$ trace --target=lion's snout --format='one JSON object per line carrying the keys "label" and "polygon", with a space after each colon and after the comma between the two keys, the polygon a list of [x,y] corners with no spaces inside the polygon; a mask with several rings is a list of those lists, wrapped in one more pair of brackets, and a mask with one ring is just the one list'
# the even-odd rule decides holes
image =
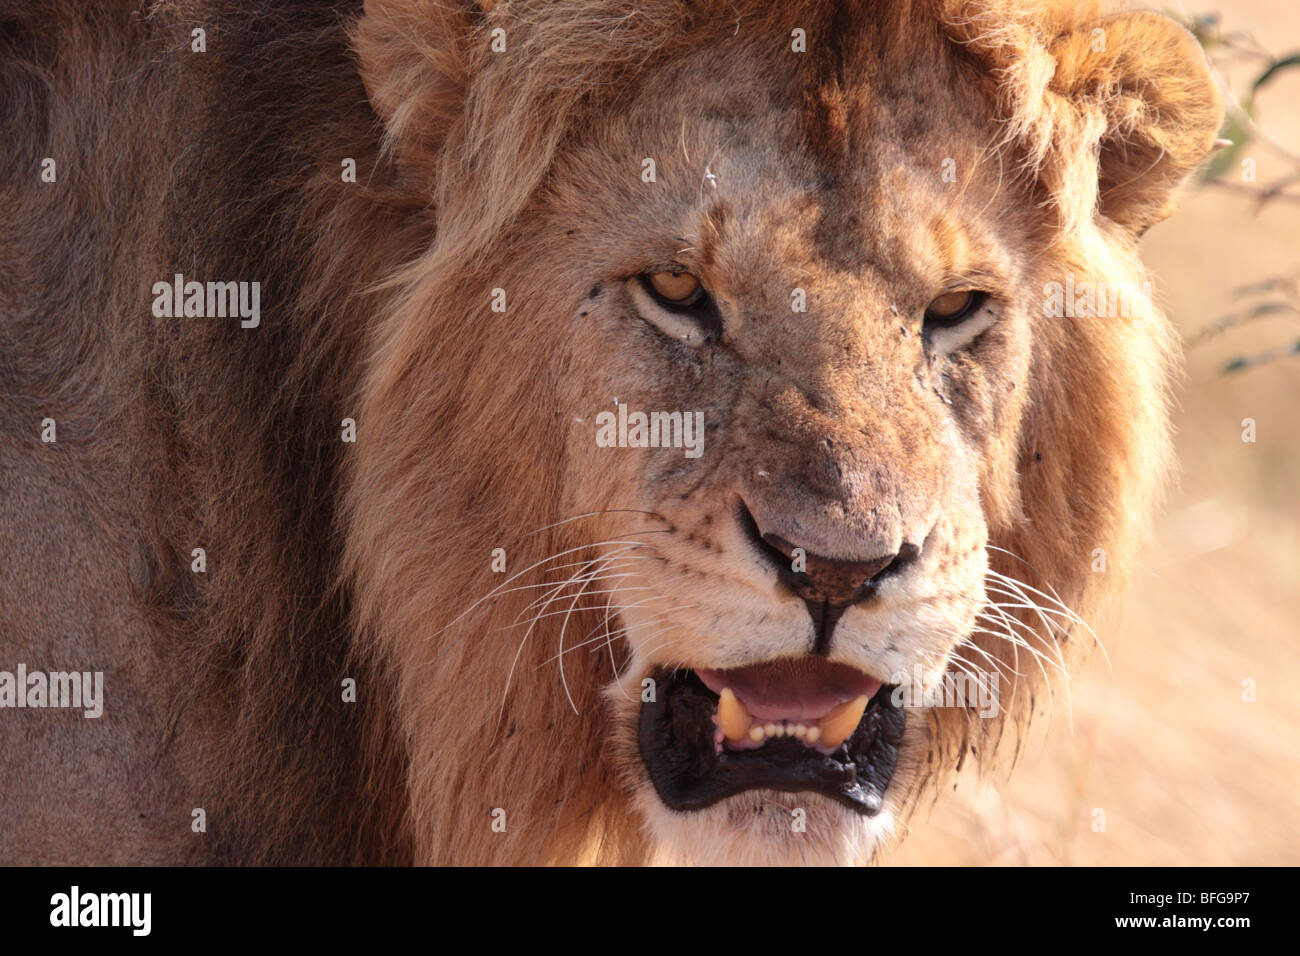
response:
{"label": "lion's snout", "polygon": [[739,520],[751,545],[772,565],[781,584],[806,604],[817,635],[814,653],[827,654],[836,622],[848,607],[872,599],[881,580],[903,571],[920,556],[920,544],[904,542],[896,546],[873,540],[864,541],[862,547],[873,556],[865,558],[828,556],[803,546],[798,537],[793,541],[774,531],[767,530],[742,501],[739,510]]}

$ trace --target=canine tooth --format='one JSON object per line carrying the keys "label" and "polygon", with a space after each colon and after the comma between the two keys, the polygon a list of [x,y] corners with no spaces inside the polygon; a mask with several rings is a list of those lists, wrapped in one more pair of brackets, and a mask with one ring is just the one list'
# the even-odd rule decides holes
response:
{"label": "canine tooth", "polygon": [[819,721],[821,732],[821,741],[824,746],[833,748],[837,747],[847,739],[856,728],[864,713],[869,699],[863,695],[839,705]]}
{"label": "canine tooth", "polygon": [[764,738],[764,728],[760,725],[755,724],[749,731],[749,737],[754,743],[761,742]]}
{"label": "canine tooth", "polygon": [[752,722],[751,716],[730,688],[724,688],[720,694],[718,713],[718,722],[725,738],[733,742],[737,742],[743,739],[750,730]]}
{"label": "canine tooth", "polygon": [[814,726],[807,728],[805,739],[807,743],[816,743],[821,735],[821,729],[817,726]]}

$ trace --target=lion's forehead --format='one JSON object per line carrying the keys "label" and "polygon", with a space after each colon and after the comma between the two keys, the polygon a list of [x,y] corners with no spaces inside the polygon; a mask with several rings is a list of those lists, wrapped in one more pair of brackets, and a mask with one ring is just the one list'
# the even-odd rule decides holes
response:
{"label": "lion's forehead", "polygon": [[965,269],[990,256],[996,222],[1021,219],[1032,206],[993,145],[1004,130],[991,119],[992,105],[961,75],[954,51],[935,35],[918,36],[911,54],[890,47],[877,33],[894,27],[855,17],[837,33],[827,24],[808,24],[818,38],[805,54],[792,52],[786,17],[779,24],[750,24],[741,37],[705,35],[710,41],[640,73],[614,110],[596,118],[558,159],[568,169],[554,177],[569,209],[584,209],[609,226],[603,235],[662,236],[694,250],[711,243],[710,252],[738,275],[790,288],[790,272],[811,267],[829,273],[859,273],[871,265],[893,283],[926,281],[937,268]]}

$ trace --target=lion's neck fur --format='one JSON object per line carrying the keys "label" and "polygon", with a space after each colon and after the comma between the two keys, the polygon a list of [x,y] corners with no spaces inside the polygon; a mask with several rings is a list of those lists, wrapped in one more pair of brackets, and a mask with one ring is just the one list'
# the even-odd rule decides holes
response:
{"label": "lion's neck fur", "polygon": [[[378,159],[375,130],[336,10],[309,2],[253,16],[237,3],[161,4],[154,16],[140,17],[134,3],[0,5],[8,61],[32,64],[3,97],[25,127],[51,130],[48,143],[26,138],[4,143],[5,169],[57,156],[63,201],[52,209],[39,186],[10,198],[0,241],[14,285],[0,290],[11,350],[2,373],[19,415],[56,418],[69,470],[113,544],[99,573],[138,609],[137,625],[152,634],[153,660],[140,662],[160,727],[147,747],[178,755],[185,805],[204,808],[212,825],[192,857],[225,862],[397,861],[411,858],[404,821],[401,749],[388,726],[391,698],[382,665],[353,646],[350,597],[340,580],[337,508],[343,459],[342,419],[354,416],[367,324],[384,297],[364,292],[425,240],[393,204],[393,173]],[[231,319],[149,320],[150,287],[178,272],[198,281],[261,281],[262,327],[246,331]],[[126,486],[102,489],[93,477],[125,459]],[[190,30],[197,23],[207,31],[207,52],[192,53]],[[356,159],[357,185],[340,180],[342,159]],[[206,550],[207,572],[191,572],[191,550]],[[357,682],[357,704],[342,702],[343,679]],[[57,262],[59,298],[41,291]],[[89,104],[72,122],[66,103]]]}

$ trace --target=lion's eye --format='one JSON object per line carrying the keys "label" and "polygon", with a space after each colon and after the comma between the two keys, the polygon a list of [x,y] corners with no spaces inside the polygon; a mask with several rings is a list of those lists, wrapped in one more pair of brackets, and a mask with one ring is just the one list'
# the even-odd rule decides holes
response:
{"label": "lion's eye", "polygon": [[712,296],[697,276],[682,269],[669,269],[629,276],[627,287],[637,311],[646,322],[674,340],[695,347],[718,340],[722,332],[722,317]]}
{"label": "lion's eye", "polygon": [[993,325],[997,317],[997,310],[988,293],[980,290],[962,290],[942,294],[934,299],[926,309],[923,324],[924,342],[933,355],[949,354],[969,345]]}
{"label": "lion's eye", "polygon": [[645,281],[653,293],[664,305],[680,308],[695,305],[703,295],[703,288],[697,277],[685,271],[667,271],[648,274]]}
{"label": "lion's eye", "polygon": [[974,290],[964,290],[942,294],[934,299],[926,309],[925,320],[928,325],[950,326],[964,319],[972,313],[983,300],[984,294]]}

